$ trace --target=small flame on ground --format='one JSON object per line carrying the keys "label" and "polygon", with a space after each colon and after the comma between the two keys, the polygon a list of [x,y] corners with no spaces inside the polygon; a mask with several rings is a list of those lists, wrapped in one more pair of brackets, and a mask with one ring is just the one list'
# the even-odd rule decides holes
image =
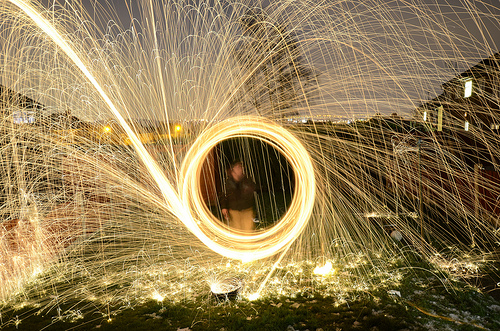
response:
{"label": "small flame on ground", "polygon": [[161,302],[163,301],[165,297],[158,292],[156,290],[152,295],[152,299],[157,300],[155,301]]}
{"label": "small flame on ground", "polygon": [[260,299],[260,293],[253,293],[249,295],[248,298],[250,301],[254,301],[258,299],[259,297]]}
{"label": "small flame on ground", "polygon": [[317,266],[313,271],[314,274],[319,275],[325,276],[326,275],[334,272],[333,266],[331,262],[329,261],[327,262],[326,262],[324,266]]}

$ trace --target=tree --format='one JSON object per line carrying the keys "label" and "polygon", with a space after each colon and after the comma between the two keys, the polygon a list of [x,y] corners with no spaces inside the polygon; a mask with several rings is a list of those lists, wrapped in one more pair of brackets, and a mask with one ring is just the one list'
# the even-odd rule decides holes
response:
{"label": "tree", "polygon": [[298,39],[281,23],[274,22],[261,10],[250,10],[241,17],[239,22],[243,30],[243,37],[238,49],[234,54],[241,71],[242,77],[245,81],[242,88],[242,95],[236,99],[239,103],[243,98],[250,102],[255,108],[259,115],[280,118],[298,115],[300,106],[309,106],[313,103],[317,90],[318,83],[317,79],[318,75],[312,67],[306,64],[302,56]]}

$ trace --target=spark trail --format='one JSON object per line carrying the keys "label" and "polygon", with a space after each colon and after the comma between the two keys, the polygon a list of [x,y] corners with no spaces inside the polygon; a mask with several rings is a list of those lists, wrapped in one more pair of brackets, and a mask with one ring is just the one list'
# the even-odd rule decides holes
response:
{"label": "spark trail", "polygon": [[[499,26],[500,9],[486,3],[451,7],[431,1],[418,1],[396,7],[384,5],[384,1],[370,1],[361,5],[277,1],[263,9],[256,1],[193,4],[188,1],[146,1],[129,28],[122,28],[113,12],[99,11],[91,18],[78,1],[56,4],[47,10],[33,2],[12,0],[0,4],[2,50],[0,56],[3,108],[0,176],[5,185],[2,191],[1,278],[0,298],[7,304],[34,304],[50,309],[77,296],[106,307],[117,302],[135,303],[150,298],[178,300],[199,295],[222,279],[244,279],[243,296],[289,294],[314,285],[294,282],[295,277],[324,285],[329,293],[341,297],[346,288],[364,289],[371,285],[373,269],[397,283],[398,273],[384,274],[385,266],[399,263],[400,240],[430,262],[452,273],[474,269],[491,254],[498,239],[498,132],[484,129],[480,121],[500,123],[497,108],[465,109],[457,98],[441,101],[448,111],[441,132],[435,122],[423,120],[419,104],[440,93],[439,85],[498,50],[486,26]],[[261,219],[255,234],[238,233],[219,220],[216,192],[223,188],[225,161],[239,155],[260,189],[256,199]],[[484,89],[473,96],[481,102],[498,106],[497,92]],[[471,129],[465,132],[462,118],[452,112],[469,114]],[[30,96],[32,103],[9,97],[19,92]],[[491,66],[489,74],[498,77],[498,67]],[[472,35],[471,21],[481,33]],[[397,110],[406,117],[388,116]],[[488,85],[477,77],[477,85]]]}

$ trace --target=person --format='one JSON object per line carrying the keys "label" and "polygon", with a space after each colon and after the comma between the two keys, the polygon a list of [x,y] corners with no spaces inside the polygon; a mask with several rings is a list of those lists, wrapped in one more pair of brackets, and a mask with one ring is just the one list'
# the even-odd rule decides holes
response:
{"label": "person", "polygon": [[245,175],[243,163],[236,159],[227,170],[227,176],[225,186],[225,194],[222,195],[220,202],[221,210],[223,215],[230,227],[247,232],[251,232],[254,228],[255,211],[254,209],[255,199],[254,195],[256,184],[249,178]]}

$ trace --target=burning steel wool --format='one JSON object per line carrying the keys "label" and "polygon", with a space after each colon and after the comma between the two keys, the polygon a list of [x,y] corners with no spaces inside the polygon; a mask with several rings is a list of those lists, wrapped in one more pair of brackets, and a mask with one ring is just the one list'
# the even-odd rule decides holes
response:
{"label": "burning steel wool", "polygon": [[[499,104],[500,55],[494,37],[500,22],[499,4],[476,3],[447,6],[431,0],[393,6],[377,0],[355,5],[348,2],[273,1],[265,7],[259,1],[151,1],[128,5],[128,19],[91,1],[52,1],[49,8],[35,1],[13,0],[0,2],[0,107],[1,111],[0,178],[0,309],[29,305],[55,311],[62,316],[81,316],[56,310],[70,300],[84,301],[112,316],[111,307],[132,306],[147,299],[177,301],[205,296],[224,300],[238,298],[253,300],[266,295],[295,295],[315,288],[343,303],[349,290],[362,291],[382,283],[398,284],[402,277],[399,271],[388,272],[388,266],[412,267],[402,255],[408,249],[452,278],[475,274],[498,248],[500,223]],[[252,231],[245,232],[229,225],[220,201],[229,193],[232,165],[238,159],[243,175],[252,185]]]}

